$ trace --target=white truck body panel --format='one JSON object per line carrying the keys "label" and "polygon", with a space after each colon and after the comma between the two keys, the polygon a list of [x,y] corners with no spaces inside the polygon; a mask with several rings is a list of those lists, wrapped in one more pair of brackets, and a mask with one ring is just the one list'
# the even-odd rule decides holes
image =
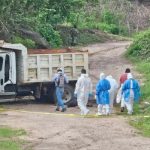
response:
{"label": "white truck body panel", "polygon": [[77,80],[80,74],[82,68],[84,68],[88,71],[88,52],[82,52],[78,51],[72,52],[53,53],[43,54],[28,54],[27,52],[27,48],[21,44],[12,44],[6,43],[1,46],[0,47],[0,52],[4,52],[8,51],[15,52],[16,59],[12,60],[17,62],[16,63],[16,76],[17,84],[27,83],[42,82],[47,82],[51,81],[53,76],[56,72],[58,67],[62,67],[69,80]]}
{"label": "white truck body panel", "polygon": [[88,70],[88,53],[78,52],[80,53],[67,53],[49,54],[40,54],[28,55],[28,61],[27,59],[28,67],[28,74],[27,78],[28,78],[27,82],[41,82],[46,81],[44,82],[51,81],[53,76],[56,72],[58,67],[59,67],[63,68],[65,73],[68,77],[69,80],[77,80],[77,79],[80,74],[82,68],[86,68],[84,69]]}

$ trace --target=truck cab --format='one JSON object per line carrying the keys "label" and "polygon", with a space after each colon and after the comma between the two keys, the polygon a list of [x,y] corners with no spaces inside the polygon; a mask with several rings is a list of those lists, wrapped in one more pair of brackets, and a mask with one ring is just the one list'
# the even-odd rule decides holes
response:
{"label": "truck cab", "polygon": [[16,94],[15,90],[10,90],[9,87],[10,89],[9,85],[15,85],[16,83],[16,59],[15,54],[16,53],[7,51],[3,52],[1,49],[0,56],[0,96],[5,95],[14,95]]}

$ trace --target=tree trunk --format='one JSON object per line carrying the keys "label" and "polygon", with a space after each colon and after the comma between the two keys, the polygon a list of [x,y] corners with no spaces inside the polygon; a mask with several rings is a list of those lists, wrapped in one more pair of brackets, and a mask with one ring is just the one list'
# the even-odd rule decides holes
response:
{"label": "tree trunk", "polygon": [[42,48],[46,49],[51,48],[51,47],[47,41],[38,33],[37,32],[22,28],[18,28],[17,30],[16,28],[17,33],[19,33],[21,37],[26,38],[28,38],[34,41],[36,44],[38,48]]}

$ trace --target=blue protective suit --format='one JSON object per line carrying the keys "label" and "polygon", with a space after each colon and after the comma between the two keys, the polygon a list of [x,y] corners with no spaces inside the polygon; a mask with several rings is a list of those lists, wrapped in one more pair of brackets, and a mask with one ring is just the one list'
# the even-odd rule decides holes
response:
{"label": "blue protective suit", "polygon": [[106,79],[103,79],[99,80],[99,81],[96,86],[96,95],[97,99],[96,97],[97,104],[105,105],[108,104],[109,106],[110,101],[109,97],[109,93],[108,90],[110,90],[111,86],[110,87],[110,82]]}
{"label": "blue protective suit", "polygon": [[122,93],[124,97],[124,101],[127,102],[129,102],[131,96],[130,93],[132,89],[133,92],[133,97],[134,95],[133,99],[135,102],[139,101],[140,95],[140,87],[138,83],[135,79],[129,79],[125,81],[122,88]]}

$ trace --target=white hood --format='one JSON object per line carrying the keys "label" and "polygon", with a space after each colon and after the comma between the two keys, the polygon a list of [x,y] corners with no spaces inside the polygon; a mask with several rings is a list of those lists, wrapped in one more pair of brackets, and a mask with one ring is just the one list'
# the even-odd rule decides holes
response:
{"label": "white hood", "polygon": [[106,79],[104,78],[106,77],[104,73],[100,73],[100,77],[101,81],[102,79]]}
{"label": "white hood", "polygon": [[133,79],[133,75],[130,73],[127,74],[127,79]]}
{"label": "white hood", "polygon": [[88,77],[88,74],[81,74],[81,77]]}

